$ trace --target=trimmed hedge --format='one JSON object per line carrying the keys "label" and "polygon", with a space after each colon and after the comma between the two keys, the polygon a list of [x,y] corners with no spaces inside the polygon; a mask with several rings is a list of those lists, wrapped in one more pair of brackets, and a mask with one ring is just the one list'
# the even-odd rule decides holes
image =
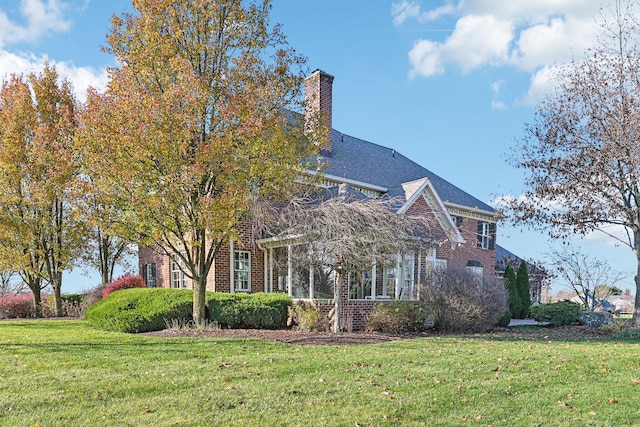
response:
{"label": "trimmed hedge", "polygon": [[221,327],[236,329],[242,328],[251,329],[281,329],[286,327],[289,309],[292,305],[292,300],[288,295],[281,293],[268,294],[264,293],[245,294],[213,293],[207,293],[207,299],[210,319],[219,323]]}
{"label": "trimmed hedge", "polygon": [[[189,321],[193,314],[193,291],[161,288],[133,288],[115,292],[91,305],[85,312],[85,317],[92,326],[105,330],[132,333],[147,332],[165,329],[166,321],[177,320]],[[210,320],[218,322],[221,327],[230,328],[273,329],[286,328],[288,311],[292,304],[291,298],[285,294],[236,294],[207,292],[206,297]]]}
{"label": "trimmed hedge", "polygon": [[109,331],[136,333],[160,330],[165,329],[165,320],[178,319],[190,320],[192,316],[193,292],[188,290],[153,288],[134,288],[117,291],[91,305],[85,312],[85,317],[92,326]]}
{"label": "trimmed hedge", "polygon": [[547,322],[553,325],[559,326],[572,324],[578,320],[580,308],[580,304],[565,300],[563,301],[547,304],[540,304],[531,308],[531,317],[537,321],[542,322]]}

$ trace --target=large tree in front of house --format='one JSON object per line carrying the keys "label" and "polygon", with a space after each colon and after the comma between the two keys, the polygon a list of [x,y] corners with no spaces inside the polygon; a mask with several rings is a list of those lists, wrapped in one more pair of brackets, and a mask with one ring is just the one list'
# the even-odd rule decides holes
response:
{"label": "large tree in front of house", "polygon": [[33,294],[37,314],[39,309],[40,293],[44,286],[51,285],[54,291],[56,316],[62,314],[61,288],[63,271],[72,267],[77,260],[84,238],[84,225],[70,214],[69,204],[70,198],[69,187],[77,173],[77,165],[72,142],[76,127],[76,104],[71,85],[59,76],[55,68],[47,64],[41,73],[31,73],[28,77],[14,75],[4,82],[0,95],[0,209],[0,242],[4,265],[18,272]]}
{"label": "large tree in front of house", "polygon": [[195,323],[200,324],[205,320],[205,293],[207,277],[216,254],[225,242],[239,237],[237,225],[249,219],[253,205],[262,198],[277,199],[285,195],[305,167],[301,161],[317,152],[313,129],[307,128],[294,112],[302,112],[303,59],[288,44],[278,25],[270,25],[270,0],[137,0],[133,2],[135,13],[114,17],[106,50],[115,55],[120,66],[111,70],[109,86],[105,94],[90,93],[80,143],[84,150],[83,161],[104,206],[112,206],[121,236],[155,247],[162,253],[177,257],[193,285],[194,295],[193,310]]}
{"label": "large tree in front of house", "polygon": [[515,223],[530,225],[550,232],[552,237],[565,237],[575,233],[584,234],[599,230],[607,233],[611,225],[626,229],[626,237],[618,240],[634,251],[637,259],[636,294],[633,322],[640,326],[640,143],[640,49],[638,38],[637,6],[631,1],[620,1],[612,18],[602,24],[602,37],[598,45],[588,52],[585,60],[577,60],[562,69],[556,80],[556,91],[539,104],[533,122],[526,125],[524,136],[512,159],[512,164],[525,170],[527,190],[522,197],[509,203],[507,209]]}

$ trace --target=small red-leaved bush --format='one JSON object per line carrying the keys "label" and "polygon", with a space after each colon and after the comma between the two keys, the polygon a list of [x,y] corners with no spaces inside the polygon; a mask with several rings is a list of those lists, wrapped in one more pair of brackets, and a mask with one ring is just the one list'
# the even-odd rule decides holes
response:
{"label": "small red-leaved bush", "polygon": [[146,287],[146,286],[142,277],[138,275],[132,275],[128,274],[121,277],[113,282],[107,286],[102,290],[102,297],[105,298],[110,294],[116,291],[125,289],[136,288],[142,288]]}
{"label": "small red-leaved bush", "polygon": [[33,317],[34,311],[33,298],[31,294],[21,294],[17,295],[7,295],[0,298],[0,317],[13,318],[28,318]]}

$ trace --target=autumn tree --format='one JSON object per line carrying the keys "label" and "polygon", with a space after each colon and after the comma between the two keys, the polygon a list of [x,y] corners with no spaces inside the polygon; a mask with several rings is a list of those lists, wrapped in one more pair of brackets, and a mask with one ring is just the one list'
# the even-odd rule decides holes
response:
{"label": "autumn tree", "polygon": [[269,234],[284,241],[291,240],[302,250],[291,251],[291,262],[294,269],[299,270],[311,265],[319,265],[334,272],[334,298],[333,331],[338,333],[341,329],[341,297],[345,279],[350,271],[370,271],[373,265],[383,265],[389,262],[390,257],[413,250],[425,249],[443,240],[444,236],[438,234],[434,223],[426,215],[414,216],[404,213],[397,213],[398,201],[394,199],[382,198],[359,198],[346,191],[336,196],[326,199],[316,195],[294,198],[279,212],[272,223],[268,224]]}
{"label": "autumn tree", "polygon": [[110,233],[107,228],[100,225],[96,225],[87,228],[87,238],[80,261],[87,267],[94,269],[99,272],[101,279],[103,285],[113,282],[116,267],[120,266],[126,270],[131,268],[130,258],[135,254],[136,248],[132,243],[120,237]]}
{"label": "autumn tree", "polygon": [[585,234],[598,230],[610,234],[606,226],[618,226],[627,230],[627,238],[619,241],[634,251],[637,259],[636,294],[633,322],[640,326],[640,143],[640,48],[638,41],[637,6],[632,2],[619,1],[613,15],[614,19],[603,21],[601,39],[596,47],[588,51],[585,60],[576,60],[561,69],[555,81],[555,91],[538,105],[533,122],[526,125],[524,135],[511,160],[512,164],[526,171],[526,190],[522,197],[508,201],[506,212],[516,224],[530,225],[550,233],[551,237],[564,237],[574,234]]}
{"label": "autumn tree", "polygon": [[552,251],[548,254],[549,264],[555,270],[557,278],[576,295],[581,299],[583,306],[587,309],[592,310],[599,306],[598,299],[606,299],[619,282],[625,278],[624,274],[612,268],[611,264],[604,260],[599,259],[589,255],[576,248],[564,247],[564,248]]}
{"label": "autumn tree", "polygon": [[14,75],[4,82],[0,96],[0,186],[4,189],[0,194],[0,239],[6,263],[21,276],[33,294],[37,311],[40,303],[40,291],[48,284],[53,288],[57,315],[62,311],[61,291],[63,271],[73,267],[83,240],[83,225],[69,216],[68,201],[68,185],[74,178],[77,169],[71,143],[75,129],[75,101],[70,84],[59,76],[55,69],[47,64],[41,74],[32,73],[26,78]]}
{"label": "autumn tree", "polygon": [[110,83],[105,94],[89,93],[86,118],[79,140],[86,171],[91,171],[94,188],[104,204],[117,210],[118,235],[155,248],[161,253],[177,257],[194,290],[193,319],[198,325],[205,321],[205,292],[208,274],[216,254],[224,243],[239,238],[238,225],[249,219],[253,204],[263,198],[276,199],[283,197],[305,169],[302,161],[318,151],[312,142],[323,143],[311,129],[306,129],[296,112],[302,113],[301,85],[306,72],[302,69],[304,60],[289,47],[280,27],[271,25],[269,20],[270,0],[208,0],[137,0],[132,3],[136,13],[114,17],[106,50],[115,56],[120,66],[110,71]]}

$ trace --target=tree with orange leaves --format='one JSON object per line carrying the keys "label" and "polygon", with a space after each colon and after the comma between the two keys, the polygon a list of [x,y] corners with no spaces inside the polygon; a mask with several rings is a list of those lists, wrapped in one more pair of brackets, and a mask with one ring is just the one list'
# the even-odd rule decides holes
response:
{"label": "tree with orange leaves", "polygon": [[219,250],[226,242],[240,238],[237,225],[251,219],[251,211],[259,200],[283,198],[306,168],[303,159],[312,159],[320,142],[321,131],[310,134],[294,111],[302,111],[303,58],[290,48],[279,26],[271,26],[269,19],[270,0],[137,0],[132,3],[137,13],[113,18],[107,51],[114,54],[120,65],[110,71],[111,81],[105,94],[90,92],[79,140],[83,159],[95,192],[99,193],[104,206],[110,206],[112,222],[122,236],[157,249],[161,253],[178,258],[180,266],[194,287],[194,321],[200,325],[206,320],[205,293],[208,273]]}
{"label": "tree with orange leaves", "polygon": [[55,69],[47,64],[41,74],[32,73],[26,78],[14,75],[5,81],[0,92],[0,186],[3,190],[0,194],[0,240],[5,263],[19,273],[33,294],[37,314],[40,307],[40,290],[50,284],[54,291],[56,315],[62,315],[61,291],[63,271],[72,267],[79,254],[84,237],[84,225],[70,215],[68,190],[77,173],[77,164],[72,145],[76,124],[75,116],[76,102],[69,83],[60,79]]}

